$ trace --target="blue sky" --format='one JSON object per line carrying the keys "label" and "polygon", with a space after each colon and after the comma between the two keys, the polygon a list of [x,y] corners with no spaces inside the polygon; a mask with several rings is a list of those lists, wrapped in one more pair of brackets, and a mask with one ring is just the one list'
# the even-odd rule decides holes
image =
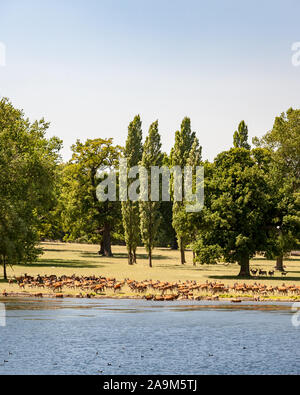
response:
{"label": "blue sky", "polygon": [[78,138],[114,137],[116,143],[123,144],[126,137],[128,124],[136,114],[141,114],[145,136],[151,122],[158,118],[164,151],[169,151],[174,142],[174,132],[179,128],[183,116],[189,116],[203,148],[204,159],[212,160],[220,151],[227,149],[232,145],[232,135],[240,120],[244,119],[249,126],[249,136],[262,135],[273,126],[274,117],[290,107],[300,108],[300,69],[291,65],[291,44],[300,40],[299,16],[300,4],[299,0],[265,0],[257,1],[215,0],[209,1],[187,0],[0,0],[0,41],[6,45],[6,67],[0,67],[0,95],[8,97],[32,119],[44,117],[52,123],[49,135],[57,135],[64,140],[64,159],[70,158],[70,146]]}

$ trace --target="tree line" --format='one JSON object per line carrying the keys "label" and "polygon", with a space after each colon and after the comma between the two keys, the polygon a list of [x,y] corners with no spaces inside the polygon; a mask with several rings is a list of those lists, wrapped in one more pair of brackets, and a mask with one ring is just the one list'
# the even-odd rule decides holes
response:
{"label": "tree line", "polygon": [[[0,263],[3,267],[5,280],[7,265],[33,262],[41,252],[39,245],[41,240],[75,241],[99,244],[99,255],[113,256],[113,244],[123,244],[127,246],[129,266],[137,263],[137,247],[143,245],[149,254],[149,267],[153,265],[153,249],[157,246],[178,249],[178,256],[182,264],[186,263],[185,252],[188,247],[193,250],[193,264],[215,264],[222,261],[239,263],[241,276],[250,277],[249,261],[259,251],[269,258],[277,259],[277,270],[283,270],[283,256],[299,246],[300,232],[300,196],[299,191],[300,169],[300,110],[290,109],[276,118],[272,129],[261,138],[253,138],[253,148],[248,142],[248,126],[243,120],[233,134],[233,145],[229,150],[222,152],[211,162],[202,160],[202,147],[188,117],[184,118],[174,137],[174,144],[170,153],[162,152],[158,120],[151,124],[144,141],[141,118],[137,114],[128,127],[127,138],[123,147],[114,144],[111,138],[88,139],[84,142],[77,140],[72,147],[72,158],[64,164],[59,153],[63,142],[55,137],[47,140],[46,132],[50,125],[43,120],[31,123],[20,110],[14,108],[7,98],[0,100]],[[183,171],[186,166],[203,166],[205,173],[205,205],[200,212],[186,212],[187,201],[131,201],[98,201],[96,188],[105,177],[105,172],[114,169],[118,171],[120,157],[127,159],[128,169],[140,165],[147,169],[153,166],[180,167]],[[151,188],[150,172],[147,186]],[[170,188],[174,188],[174,180],[171,179]],[[132,186],[138,180],[131,180]]]}

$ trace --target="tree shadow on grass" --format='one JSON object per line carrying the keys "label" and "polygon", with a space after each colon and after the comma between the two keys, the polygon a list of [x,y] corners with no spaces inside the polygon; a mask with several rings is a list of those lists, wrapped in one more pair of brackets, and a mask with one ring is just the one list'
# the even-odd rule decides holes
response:
{"label": "tree shadow on grass", "polygon": [[[274,263],[274,265],[276,264],[276,260],[269,259],[262,257],[255,257],[250,259],[252,260],[250,261],[264,261],[270,263]],[[283,262],[299,262],[300,260],[300,258],[285,258],[284,257]]]}
{"label": "tree shadow on grass", "polygon": [[[85,252],[80,254],[80,256],[84,258],[100,258],[98,259],[105,258],[109,258],[109,257],[102,256],[97,254],[98,253],[90,252]],[[110,258],[114,259],[127,259],[128,255],[127,253],[114,253],[113,251],[113,256]],[[159,255],[152,255],[152,259],[155,260],[160,260],[169,259],[167,256]],[[146,260],[148,259],[148,255],[146,254],[137,254],[137,262],[140,260]]]}
{"label": "tree shadow on grass", "polygon": [[[110,258],[99,254],[95,252],[81,252],[80,255],[81,257],[86,258],[100,258],[98,259],[105,258]],[[127,254],[125,253],[114,253],[113,251],[113,256],[111,258],[127,258]]]}
{"label": "tree shadow on grass", "polygon": [[[163,260],[170,259],[166,256],[162,255],[158,255],[154,254],[153,256],[152,254],[152,258],[153,262],[155,260]],[[148,260],[149,258],[147,254],[137,254],[137,262],[140,259],[144,260]]]}
{"label": "tree shadow on grass", "polygon": [[53,259],[40,259],[36,262],[28,264],[22,264],[17,266],[36,268],[42,267],[67,268],[92,268],[99,267],[99,265],[91,264],[90,262],[81,260],[73,260]]}
{"label": "tree shadow on grass", "polygon": [[226,280],[246,280],[244,279],[259,281],[263,281],[261,280],[268,281],[291,281],[298,282],[300,281],[300,277],[288,277],[290,276],[282,277],[264,277],[266,276],[254,277],[255,276],[244,278],[232,275],[208,275],[210,276],[206,276],[211,279]]}
{"label": "tree shadow on grass", "polygon": [[62,253],[60,252],[67,253],[71,252],[74,253],[78,253],[82,252],[82,250],[68,249],[59,249],[45,248],[41,247],[43,252],[55,252]]}
{"label": "tree shadow on grass", "polygon": [[155,265],[155,261],[153,261],[154,267],[159,268],[173,270],[178,270],[189,271],[200,272],[199,267],[200,266],[196,267],[191,264],[187,264],[183,265],[180,263],[169,263],[165,264],[163,263],[159,263]]}

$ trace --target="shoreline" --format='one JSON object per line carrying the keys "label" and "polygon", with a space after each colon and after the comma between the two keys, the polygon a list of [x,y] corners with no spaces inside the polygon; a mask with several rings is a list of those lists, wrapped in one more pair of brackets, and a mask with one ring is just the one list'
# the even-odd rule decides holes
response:
{"label": "shoreline", "polygon": [[167,300],[156,299],[154,298],[149,300],[143,295],[130,296],[128,295],[123,296],[121,295],[94,295],[86,294],[88,295],[61,294],[57,294],[14,292],[8,292],[0,294],[0,299],[4,300],[9,298],[22,299],[26,298],[45,299],[97,299],[101,300],[105,299],[118,300],[146,300],[150,302],[171,302],[182,301],[197,302],[202,301],[223,302],[240,303],[247,302],[264,303],[268,302],[275,303],[294,303],[300,300],[299,299],[285,298],[273,298],[275,299],[267,298],[243,297],[241,296],[232,297],[204,296],[193,298],[180,298],[171,300],[165,299]]}

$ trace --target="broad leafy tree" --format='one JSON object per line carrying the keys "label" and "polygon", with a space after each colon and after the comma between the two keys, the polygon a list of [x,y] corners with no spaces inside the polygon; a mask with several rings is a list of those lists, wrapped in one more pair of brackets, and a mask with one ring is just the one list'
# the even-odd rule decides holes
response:
{"label": "broad leafy tree", "polygon": [[61,141],[56,138],[47,139],[45,135],[49,125],[43,120],[32,123],[24,117],[24,113],[16,108],[6,99],[1,99],[0,104],[0,262],[4,270],[4,278],[7,278],[7,265],[30,263],[36,260],[41,251],[38,247],[39,237],[39,232],[41,228],[42,219],[53,204],[56,172],[60,158],[59,153],[61,146]]}
{"label": "broad leafy tree", "polygon": [[63,241],[65,234],[63,227],[62,214],[63,210],[62,193],[62,189],[63,173],[65,164],[61,163],[57,167],[55,174],[51,204],[49,209],[41,218],[39,233],[40,240],[58,240]]}
{"label": "broad leafy tree", "polygon": [[268,251],[270,247],[268,244],[274,216],[274,203],[272,199],[274,191],[268,180],[268,160],[264,160],[268,153],[261,149],[250,150],[243,148],[233,148],[230,150],[219,154],[215,160],[211,175],[206,182],[206,200],[204,209],[201,214],[200,230],[194,248],[198,262],[210,264],[223,260],[230,262],[237,262],[240,266],[240,277],[250,277],[249,260],[259,251]]}
{"label": "broad leafy tree", "polygon": [[300,216],[299,211],[300,169],[300,110],[295,110],[291,108],[287,112],[282,114],[276,118],[272,129],[261,139],[255,138],[253,141],[255,145],[268,149],[272,154],[273,163],[270,171],[272,176],[273,183],[276,184],[277,195],[277,211],[276,220],[274,220],[274,233],[277,257],[276,270],[284,271],[283,262],[284,254],[297,247],[300,237],[299,230]]}
{"label": "broad leafy tree", "polygon": [[273,152],[273,158],[279,169],[285,177],[293,178],[293,181],[295,190],[300,189],[300,114],[300,110],[295,110],[291,108],[286,113],[282,113],[279,117],[276,117],[272,130],[267,133],[262,139],[255,138],[253,141],[255,145],[269,149]]}
{"label": "broad leafy tree", "polygon": [[64,169],[63,190],[64,212],[64,226],[67,240],[79,240],[100,243],[99,255],[112,256],[111,243],[111,235],[121,217],[121,209],[119,201],[99,201],[97,194],[97,188],[100,182],[104,180],[106,176],[103,172],[108,172],[118,167],[121,150],[119,146],[114,146],[112,139],[102,139],[98,138],[93,140],[88,139],[84,144],[78,140],[72,147],[73,154],[71,159]]}

